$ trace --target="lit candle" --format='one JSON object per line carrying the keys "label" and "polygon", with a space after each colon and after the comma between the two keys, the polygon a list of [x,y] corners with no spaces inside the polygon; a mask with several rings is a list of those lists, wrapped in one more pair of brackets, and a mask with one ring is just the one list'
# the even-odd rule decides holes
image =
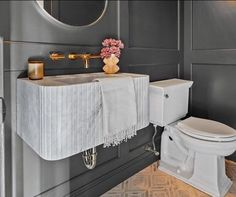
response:
{"label": "lit candle", "polygon": [[43,79],[44,75],[44,65],[43,61],[39,60],[28,60],[28,75],[29,79],[34,80],[36,80]]}

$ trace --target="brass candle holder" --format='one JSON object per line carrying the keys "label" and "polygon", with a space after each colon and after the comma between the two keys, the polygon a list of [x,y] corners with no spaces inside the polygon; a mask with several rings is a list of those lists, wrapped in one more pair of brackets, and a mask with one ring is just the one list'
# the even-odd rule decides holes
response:
{"label": "brass candle holder", "polygon": [[44,75],[44,64],[42,60],[30,60],[29,58],[28,63],[28,75],[29,79],[34,80],[38,80],[43,79]]}

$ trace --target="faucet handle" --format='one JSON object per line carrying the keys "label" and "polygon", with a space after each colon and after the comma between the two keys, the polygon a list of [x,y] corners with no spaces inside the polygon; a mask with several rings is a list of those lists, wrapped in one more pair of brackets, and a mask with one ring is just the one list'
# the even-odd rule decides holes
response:
{"label": "faucet handle", "polygon": [[53,51],[49,53],[50,55],[49,54],[50,59],[55,60],[60,60],[65,58],[65,56],[63,52],[57,51]]}
{"label": "faucet handle", "polygon": [[79,59],[77,58],[79,57],[77,53],[72,52],[68,54],[68,59],[73,60]]}

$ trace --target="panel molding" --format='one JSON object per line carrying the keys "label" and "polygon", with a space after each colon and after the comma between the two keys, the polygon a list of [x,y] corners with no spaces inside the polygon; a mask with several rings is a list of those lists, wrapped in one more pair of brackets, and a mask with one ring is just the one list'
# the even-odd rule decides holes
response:
{"label": "panel molding", "polygon": [[[151,124],[149,124],[148,127],[144,128],[143,130],[138,133],[140,137],[138,138],[133,139],[133,140],[128,143],[128,149],[129,153],[131,153],[135,151],[136,152],[138,153],[133,153],[135,154],[139,154],[138,152],[141,151],[145,150],[145,146],[149,144],[150,142],[150,138],[151,140],[154,132],[153,128]],[[149,130],[149,131],[146,130],[150,129]]]}
{"label": "panel molding", "polygon": [[[193,80],[193,67],[196,66],[196,67],[199,66],[207,65],[208,66],[214,66],[212,67],[219,66],[226,66],[224,67],[231,66],[236,66],[236,62],[235,64],[230,64],[222,63],[224,64],[218,63],[216,63],[212,62],[214,63],[198,62],[197,63],[195,62],[193,63],[191,63],[190,68],[190,77],[191,75],[190,80],[194,81]],[[192,87],[190,90],[192,91]],[[192,98],[191,99],[192,101]]]}
{"label": "panel molding", "polygon": [[196,84],[193,88],[195,95],[193,99],[195,102],[195,109],[194,113],[204,117],[211,118],[234,127],[236,127],[235,118],[236,114],[235,101],[236,96],[235,91],[235,86],[231,86],[235,81],[236,65],[228,64],[203,64],[205,63],[197,64],[192,63],[192,79],[195,79]]}
{"label": "panel molding", "polygon": [[235,51],[236,49],[236,48],[213,48],[201,49],[193,48],[192,51],[205,51],[203,52],[208,51],[214,51],[212,52],[217,51]]}
{"label": "panel molding", "polygon": [[130,176],[130,175],[135,173],[154,162],[158,159],[156,158],[155,158],[153,154],[147,153],[143,153],[143,154],[115,169],[93,180],[87,184],[81,187],[76,188],[72,191],[68,191],[70,190],[70,185],[77,185],[76,182],[81,181],[78,177],[73,178],[57,186],[56,186],[50,190],[43,192],[35,196],[36,197],[45,197],[56,196],[56,194],[60,194],[62,190],[65,193],[61,193],[64,196],[76,197],[79,196],[92,196],[96,195],[97,196],[110,189]]}
{"label": "panel molding", "polygon": [[[149,140],[147,141],[142,143],[137,145],[137,146],[132,147],[130,143],[129,144],[129,151],[130,153],[135,152],[137,152],[137,155],[140,150],[145,150],[146,145],[147,146],[151,146],[151,147],[153,146],[151,141]],[[156,138],[155,136],[155,141],[156,145],[161,143],[161,134],[164,128],[160,127],[158,127],[158,132]],[[152,134],[153,136],[154,131]],[[158,148],[157,146],[156,148]]]}
{"label": "panel molding", "polygon": [[113,162],[121,157],[121,148],[119,144],[116,148],[117,150],[117,154],[113,157],[109,159],[104,161],[105,162],[102,162],[95,167],[98,167],[102,165],[106,165],[112,162]]}
{"label": "panel molding", "polygon": [[[108,187],[110,188],[109,189],[126,179],[137,172],[156,161],[158,159],[153,154],[147,153],[143,154],[122,166],[111,172],[110,172],[104,176],[103,176],[87,185],[74,191],[69,193],[70,194],[65,196],[75,197],[80,196],[82,197],[85,196],[93,196],[98,195],[98,190],[101,195],[105,190],[106,192]],[[102,184],[106,189],[103,189],[103,192],[101,192],[101,189],[97,189],[102,187]],[[112,179],[113,181],[115,179],[116,181],[112,183]]]}
{"label": "panel molding", "polygon": [[134,64],[136,63],[132,64],[128,64],[128,67],[137,67],[152,66],[157,66],[155,67],[162,66],[177,66],[177,63],[175,62],[171,63],[168,63],[164,64],[166,63],[160,64],[162,63],[154,63],[140,64]]}
{"label": "panel molding", "polygon": [[[4,119],[2,109],[3,111],[3,104],[1,99],[0,102],[1,108],[0,113],[0,176],[0,196],[2,196],[4,197],[6,193],[5,192],[5,154],[5,138],[4,123],[2,122],[3,120]],[[4,78],[3,65],[3,39],[4,38],[0,37],[0,97],[4,98],[4,84],[3,76]]]}
{"label": "panel molding", "polygon": [[172,51],[177,52],[180,50],[176,49],[172,48],[174,49],[171,48],[162,48],[148,47],[134,46],[129,46],[129,49],[138,50],[146,50],[161,51],[167,51],[174,52]]}
{"label": "panel molding", "polygon": [[61,46],[65,46],[72,47],[70,46],[81,47],[96,48],[101,48],[102,45],[98,45],[94,44],[95,45],[78,44],[62,43],[57,43],[45,42],[41,42],[25,41],[9,40],[4,40],[3,43],[6,44],[10,45],[13,44],[24,44],[22,45],[32,44],[32,45],[34,44],[46,46],[45,45]]}
{"label": "panel molding", "polygon": [[192,50],[192,54],[191,61],[194,63],[205,63],[209,64],[213,63],[218,64],[236,64],[236,50],[213,50],[215,51],[209,50],[204,50],[198,51],[194,50],[193,52]]}
{"label": "panel molding", "polygon": [[212,62],[214,63],[202,62],[196,62],[192,63],[192,66],[200,66],[204,65],[211,66],[236,66],[236,62],[235,64],[221,63],[216,63]]}
{"label": "panel molding", "polygon": [[[219,88],[216,84],[218,79],[223,83],[221,88],[226,87],[231,82],[227,82],[227,75],[221,72],[225,70],[229,74],[228,68],[234,70],[236,63],[236,49],[226,48],[211,48],[197,49],[193,44],[194,34],[193,29],[193,0],[189,1],[184,1],[182,5],[184,9],[184,20],[183,25],[184,37],[182,37],[183,49],[184,54],[183,61],[181,65],[183,72],[183,78],[187,80],[195,80],[196,82],[190,90],[190,98],[189,113],[192,114],[193,112],[198,114],[198,116],[206,116],[209,118],[216,118],[220,121],[228,122],[229,123],[235,125],[232,115],[230,120],[226,120],[222,112],[219,114],[217,110],[222,110],[223,102],[224,98],[230,99],[230,97],[235,97],[233,92],[231,96],[230,90],[224,90],[225,94],[220,96],[218,100],[211,104],[210,113],[209,111],[205,112],[199,105],[207,105],[209,101],[201,100],[201,95],[195,95],[207,90],[198,89],[201,87],[205,87],[206,86],[205,82],[212,84],[207,88],[212,88],[213,84],[217,86],[214,88]],[[215,89],[214,92],[216,96],[221,94],[220,89]],[[221,104],[221,109],[217,109],[217,102]],[[235,153],[229,158],[235,161]],[[235,114],[235,110],[234,112],[226,112],[229,117],[231,114]],[[233,100],[230,100],[229,107],[233,105]],[[231,75],[229,81],[230,79],[232,83],[234,77]],[[221,67],[216,72],[216,66],[221,66]],[[214,71],[214,73],[208,74],[208,71]],[[208,70],[200,70],[200,65],[202,69],[204,68]],[[212,99],[212,96],[209,96],[209,99]],[[207,66],[213,66],[211,68]],[[204,73],[204,79],[202,74]],[[215,110],[213,110],[215,106]]]}
{"label": "panel molding", "polygon": [[[209,51],[226,51],[224,50],[229,51],[235,51],[236,49],[236,48],[213,48],[209,47],[204,49],[202,48],[195,48],[193,43],[194,33],[193,29],[194,21],[193,11],[194,7],[193,0],[190,0],[189,2],[191,5],[191,30],[192,34],[191,35],[191,50],[194,51],[204,51],[202,52]],[[186,17],[185,18],[186,20]]]}
{"label": "panel molding", "polygon": [[91,69],[98,68],[102,69],[102,59],[96,59],[90,60],[90,68],[85,70],[82,60],[80,59],[72,61],[67,58],[63,60],[53,61],[49,58],[49,51],[62,51],[66,55],[70,52],[75,52],[79,53],[88,52],[95,54],[100,53],[100,47],[96,46],[91,46],[60,44],[55,45],[50,43],[46,44],[44,43],[26,42],[4,41],[4,50],[5,54],[4,63],[4,71],[22,71],[27,69],[27,61],[29,57],[36,56],[40,56],[44,57],[45,69],[80,69],[88,72]]}
{"label": "panel molding", "polygon": [[[127,28],[128,28],[128,32],[126,32],[126,38],[128,38],[127,41],[128,39],[127,45],[129,49],[141,49],[154,50],[158,50],[162,51],[160,50],[169,51],[179,51],[180,49],[180,0],[177,0],[177,48],[173,48],[159,47],[144,47],[136,45],[135,47],[135,45],[131,45],[130,40],[130,24],[129,26],[130,20],[130,14],[128,10],[128,13],[126,17],[127,23],[128,23]],[[129,2],[127,4],[127,9],[129,10]]]}

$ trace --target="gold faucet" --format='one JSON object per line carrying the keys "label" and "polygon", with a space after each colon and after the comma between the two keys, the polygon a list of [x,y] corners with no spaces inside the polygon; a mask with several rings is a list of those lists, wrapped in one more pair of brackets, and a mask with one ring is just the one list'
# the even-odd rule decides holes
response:
{"label": "gold faucet", "polygon": [[89,53],[80,54],[74,53],[69,53],[68,58],[68,59],[73,60],[78,60],[76,59],[80,58],[82,59],[84,64],[84,68],[89,68],[89,59],[101,58],[101,56],[99,55],[93,55]]}
{"label": "gold faucet", "polygon": [[[89,68],[89,59],[101,58],[101,56],[97,54],[98,55],[94,54],[87,53],[81,54],[73,53],[69,53],[68,55],[68,59],[72,60],[76,60],[80,58],[82,59],[84,64],[84,68]],[[64,54],[65,53],[59,52],[53,51],[52,53],[51,51],[49,56],[52,60],[56,61],[57,60],[65,59],[66,58]]]}
{"label": "gold faucet", "polygon": [[57,61],[55,60],[60,60],[65,58],[65,55],[61,52],[52,51],[52,53],[51,51],[49,56],[52,60]]}

